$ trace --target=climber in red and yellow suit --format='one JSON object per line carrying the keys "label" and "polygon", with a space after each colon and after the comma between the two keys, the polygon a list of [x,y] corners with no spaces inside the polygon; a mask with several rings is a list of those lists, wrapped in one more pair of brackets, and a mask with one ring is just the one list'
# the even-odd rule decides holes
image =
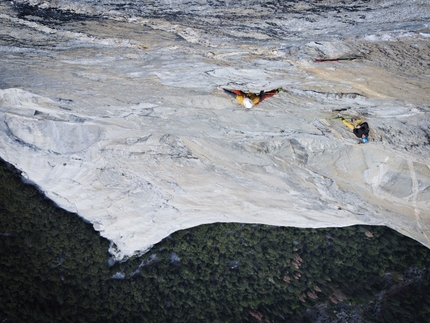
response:
{"label": "climber in red and yellow suit", "polygon": [[217,88],[227,94],[233,97],[239,102],[244,105],[247,109],[251,109],[252,107],[257,105],[266,99],[273,96],[281,91],[282,89],[280,88],[266,92],[265,91],[261,91],[259,95],[257,95],[253,93],[245,93],[239,90],[227,90],[220,87]]}

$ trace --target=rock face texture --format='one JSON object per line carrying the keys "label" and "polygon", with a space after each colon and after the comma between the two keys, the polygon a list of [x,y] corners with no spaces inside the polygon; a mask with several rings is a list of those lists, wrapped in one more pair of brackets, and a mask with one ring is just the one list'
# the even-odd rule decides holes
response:
{"label": "rock face texture", "polygon": [[[111,252],[119,259],[144,251],[176,230],[214,222],[262,223],[281,226],[314,227],[343,226],[357,224],[386,225],[430,247],[430,29],[430,6],[428,1],[355,1],[348,4],[338,1],[134,1],[83,1],[60,0],[0,2],[0,17],[0,157],[16,166],[32,182],[61,207],[78,214],[93,224],[95,229],[112,241]],[[217,90],[217,86],[257,93],[282,87],[283,91],[248,111],[232,98]],[[369,143],[363,145],[338,118],[339,114],[347,118],[360,118],[369,123],[371,129]],[[314,62],[322,58],[358,58],[354,60]]]}

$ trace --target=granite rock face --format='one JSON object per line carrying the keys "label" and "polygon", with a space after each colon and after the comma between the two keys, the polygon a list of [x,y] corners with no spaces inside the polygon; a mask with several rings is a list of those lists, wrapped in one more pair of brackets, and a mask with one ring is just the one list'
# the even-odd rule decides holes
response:
{"label": "granite rock face", "polygon": [[[83,217],[112,242],[111,252],[119,259],[144,251],[176,230],[214,222],[239,222],[304,227],[346,226],[356,224],[386,225],[430,247],[430,29],[430,8],[427,1],[380,1],[374,5],[366,1],[343,2],[273,1],[83,1],[56,0],[0,2],[0,69],[0,157],[14,165],[58,205]],[[254,92],[281,88],[285,90],[248,111],[227,95],[217,90],[217,86]],[[370,124],[370,142],[362,145],[338,117],[362,119]],[[314,62],[322,58],[358,58],[354,60]]]}

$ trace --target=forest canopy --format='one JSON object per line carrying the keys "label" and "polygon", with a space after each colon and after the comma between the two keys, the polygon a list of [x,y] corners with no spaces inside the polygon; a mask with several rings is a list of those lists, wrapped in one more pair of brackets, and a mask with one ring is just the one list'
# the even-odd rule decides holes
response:
{"label": "forest canopy", "polygon": [[0,162],[0,321],[5,322],[256,322],[262,321],[277,322],[425,322],[430,317],[429,272],[430,249],[386,227],[356,226],[341,228],[305,229],[234,223],[210,224],[176,232],[156,245],[146,254],[132,257],[122,262],[114,262],[108,252],[109,242],[98,234],[91,225],[78,216],[58,208],[33,186],[23,182],[19,173],[9,164]]}

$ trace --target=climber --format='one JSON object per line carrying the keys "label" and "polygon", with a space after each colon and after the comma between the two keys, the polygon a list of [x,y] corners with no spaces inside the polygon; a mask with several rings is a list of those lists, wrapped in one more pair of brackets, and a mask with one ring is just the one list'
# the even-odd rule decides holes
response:
{"label": "climber", "polygon": [[278,93],[283,89],[281,88],[280,88],[266,92],[262,90],[259,95],[252,93],[245,93],[239,90],[227,90],[221,87],[218,87],[218,89],[229,95],[233,97],[238,101],[245,106],[246,109],[251,109],[252,107],[257,105],[267,98],[271,97]]}
{"label": "climber", "polygon": [[357,120],[353,118],[352,117],[351,122],[349,122],[342,117],[341,119],[344,124],[351,129],[352,129],[354,134],[359,138],[361,138],[362,143],[367,143],[368,141],[369,131],[369,127],[367,123],[368,122],[362,122],[362,120]]}

